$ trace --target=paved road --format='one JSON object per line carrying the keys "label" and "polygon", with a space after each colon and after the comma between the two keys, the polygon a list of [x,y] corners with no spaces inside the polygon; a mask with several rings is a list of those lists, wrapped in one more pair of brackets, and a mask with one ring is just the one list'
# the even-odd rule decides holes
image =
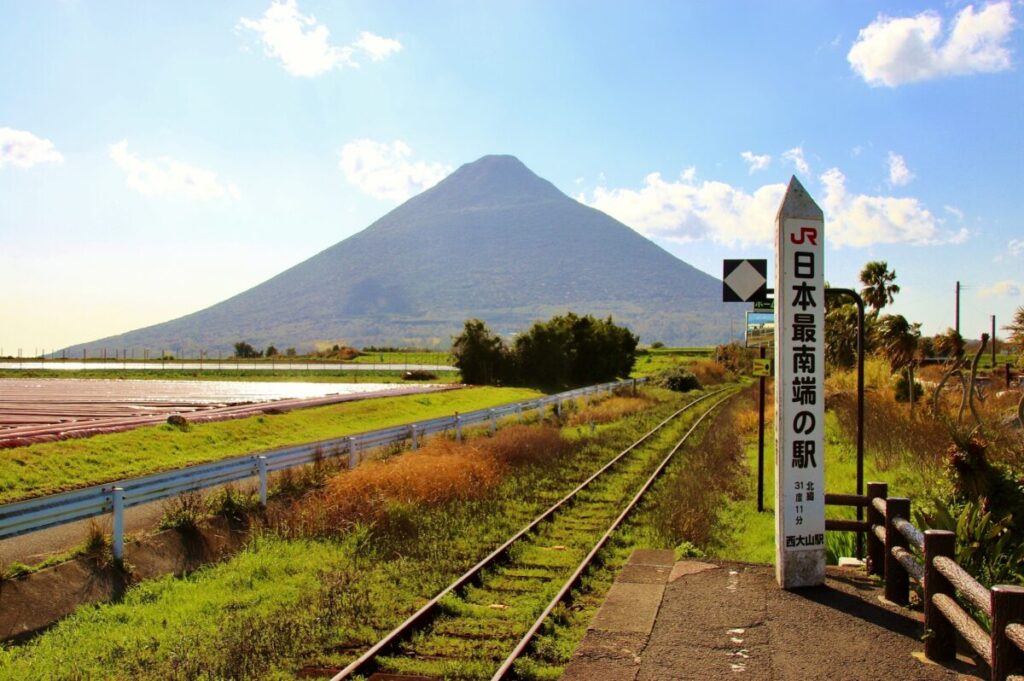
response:
{"label": "paved road", "polygon": [[954,668],[923,662],[920,614],[882,602],[879,586],[859,569],[830,569],[826,586],[784,592],[776,584],[771,566],[730,563],[673,562],[671,552],[638,551],[620,574],[567,669],[562,681],[640,681],[746,679],[753,681],[951,681],[984,678],[964,659]]}

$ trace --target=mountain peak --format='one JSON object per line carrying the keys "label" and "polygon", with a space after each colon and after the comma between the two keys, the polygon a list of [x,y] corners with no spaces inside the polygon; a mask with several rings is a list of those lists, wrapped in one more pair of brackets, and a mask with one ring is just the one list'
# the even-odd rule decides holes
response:
{"label": "mountain peak", "polygon": [[511,155],[486,155],[475,161],[463,165],[437,185],[415,199],[421,209],[425,204],[432,204],[437,208],[455,208],[459,209],[521,205],[563,200],[568,198],[551,183],[532,172],[522,161]]}

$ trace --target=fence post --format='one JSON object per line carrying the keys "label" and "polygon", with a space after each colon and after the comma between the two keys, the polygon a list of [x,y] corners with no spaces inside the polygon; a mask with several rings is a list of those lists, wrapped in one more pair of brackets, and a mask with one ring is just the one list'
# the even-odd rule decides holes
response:
{"label": "fence post", "polygon": [[356,467],[358,463],[358,446],[355,437],[349,437],[349,459],[348,463],[350,469]]}
{"label": "fence post", "polygon": [[926,658],[938,662],[947,662],[953,660],[956,654],[955,629],[933,603],[933,595],[944,594],[954,597],[954,589],[948,581],[934,566],[934,559],[939,556],[955,557],[955,533],[943,530],[925,530],[924,535],[924,568],[923,601],[925,642],[924,650]]}
{"label": "fence post", "polygon": [[461,416],[456,411],[454,417],[455,422],[455,426],[456,442],[461,444],[462,440],[462,435]]}
{"label": "fence post", "polygon": [[1005,634],[1006,625],[1015,622],[1024,622],[1024,587],[1011,585],[996,585],[991,590],[992,625],[991,629],[992,681],[1004,681],[1012,673],[1020,670],[1024,665],[1024,653]]}
{"label": "fence post", "polygon": [[555,405],[556,403],[556,414],[558,418],[561,418],[562,410],[562,403],[560,399],[557,399]]}
{"label": "fence post", "polygon": [[893,523],[894,519],[898,517],[909,520],[910,514],[910,500],[906,498],[888,498],[885,517],[886,540],[885,545],[885,598],[891,602],[901,605],[907,605],[909,598],[909,577],[906,571],[898,562],[892,552],[894,547],[908,548],[908,541],[896,528]]}
{"label": "fence post", "polygon": [[124,532],[124,507],[123,488],[119,487],[113,487],[111,491],[112,499],[113,520],[112,525],[112,552],[115,559],[119,560],[123,559]]}
{"label": "fence post", "polygon": [[257,464],[259,479],[259,502],[262,507],[266,507],[268,496],[268,470],[267,457],[260,454],[257,458]]}
{"label": "fence post", "polygon": [[869,526],[867,537],[868,573],[885,577],[885,547],[870,528],[875,525],[883,526],[885,521],[881,513],[874,508],[873,502],[875,498],[887,499],[887,483],[879,482],[868,482],[867,487],[868,502],[867,509],[867,519]]}
{"label": "fence post", "polygon": [[517,419],[520,424],[523,420],[523,412],[522,405],[517,403],[516,408]]}
{"label": "fence post", "polygon": [[411,432],[411,449],[414,451],[418,449],[418,439],[417,426],[414,424],[410,426]]}
{"label": "fence post", "polygon": [[490,409],[489,411],[491,423],[491,434],[494,435],[497,429],[497,418],[496,413],[494,409]]}

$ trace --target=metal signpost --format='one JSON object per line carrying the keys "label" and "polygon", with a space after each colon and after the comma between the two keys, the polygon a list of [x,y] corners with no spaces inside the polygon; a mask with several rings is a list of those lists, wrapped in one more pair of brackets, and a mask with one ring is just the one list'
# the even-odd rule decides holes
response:
{"label": "metal signpost", "polygon": [[825,575],[824,404],[824,327],[825,295],[823,271],[824,243],[824,214],[794,176],[788,187],[777,217],[775,264],[775,370],[776,491],[775,498],[776,530],[776,577],[780,586],[787,589],[824,584]]}

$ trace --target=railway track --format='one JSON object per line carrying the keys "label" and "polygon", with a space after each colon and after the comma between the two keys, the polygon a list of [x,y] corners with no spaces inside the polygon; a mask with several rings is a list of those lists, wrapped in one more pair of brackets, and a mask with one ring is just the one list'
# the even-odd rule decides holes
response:
{"label": "railway track", "polygon": [[[330,680],[361,679],[376,681],[455,679],[513,679],[515,664],[525,653],[552,613],[571,594],[601,550],[703,420],[736,391],[726,388],[700,397],[674,412],[481,560]],[[700,406],[707,407],[663,457],[656,449],[654,437],[684,414]]]}

